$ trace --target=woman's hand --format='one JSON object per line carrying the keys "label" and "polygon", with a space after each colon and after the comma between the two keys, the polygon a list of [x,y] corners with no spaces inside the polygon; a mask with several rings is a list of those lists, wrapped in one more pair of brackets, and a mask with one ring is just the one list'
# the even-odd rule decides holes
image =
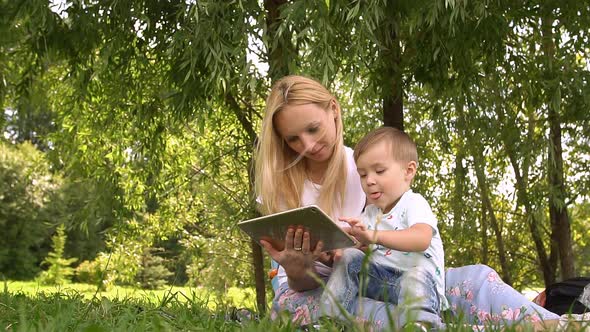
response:
{"label": "woman's hand", "polygon": [[283,250],[278,250],[272,246],[268,241],[260,240],[261,244],[273,259],[283,267],[289,279],[289,283],[292,289],[296,290],[313,289],[319,285],[310,274],[314,272],[314,261],[322,255],[323,244],[320,240],[312,252],[311,245],[310,234],[302,228],[289,227],[285,239],[285,246]]}

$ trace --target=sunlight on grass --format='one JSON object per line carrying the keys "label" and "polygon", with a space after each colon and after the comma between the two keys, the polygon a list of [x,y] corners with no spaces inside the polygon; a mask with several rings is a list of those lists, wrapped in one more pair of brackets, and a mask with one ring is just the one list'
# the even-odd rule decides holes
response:
{"label": "sunlight on grass", "polygon": [[228,289],[227,294],[219,294],[200,287],[186,287],[170,286],[166,288],[158,290],[146,290],[137,288],[122,286],[112,286],[107,290],[97,292],[97,288],[95,285],[76,283],[71,283],[58,286],[46,286],[33,281],[7,281],[1,287],[6,287],[9,293],[23,293],[30,297],[35,297],[38,293],[51,294],[59,293],[62,294],[80,294],[84,299],[89,300],[93,298],[95,294],[99,298],[105,297],[109,299],[124,299],[133,298],[156,304],[161,303],[167,298],[174,297],[180,302],[186,302],[195,299],[207,303],[208,308],[214,310],[221,306],[228,306],[243,307],[253,309],[255,306],[255,291],[249,287],[245,289],[233,287]]}
{"label": "sunlight on grass", "polygon": [[[268,314],[255,320],[242,320],[237,316],[232,315],[237,307],[253,308],[255,296],[253,289],[230,288],[223,296],[202,288],[180,287],[171,287],[161,290],[143,290],[130,287],[115,286],[108,291],[98,292],[95,299],[96,288],[92,285],[84,284],[69,284],[58,287],[44,286],[34,282],[7,281],[0,283],[0,329],[8,331],[37,331],[41,330],[62,331],[173,331],[181,330],[192,331],[301,331],[299,327],[291,321],[291,316],[283,312],[278,320],[271,320]],[[527,322],[523,321],[503,326],[503,322],[491,322],[479,327],[489,331],[519,332],[544,330],[555,331],[556,325],[548,322],[547,326],[534,326]],[[324,331],[352,331],[364,332],[372,329],[365,323],[354,320],[342,321],[327,319],[317,323],[317,329]],[[446,331],[473,331],[473,326],[459,318],[448,318]],[[564,331],[582,331],[589,328],[589,322],[579,322],[567,325]],[[385,326],[385,330],[413,331],[410,329],[398,329],[392,326]]]}

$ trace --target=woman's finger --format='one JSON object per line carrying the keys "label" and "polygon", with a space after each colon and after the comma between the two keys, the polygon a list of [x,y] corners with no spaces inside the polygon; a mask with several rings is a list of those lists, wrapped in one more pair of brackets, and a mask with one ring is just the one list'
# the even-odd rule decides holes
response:
{"label": "woman's finger", "polygon": [[303,236],[304,230],[300,227],[296,229],[293,240],[293,249],[297,251],[301,251],[302,249]]}
{"label": "woman's finger", "polygon": [[307,231],[303,233],[303,240],[301,248],[302,248],[302,252],[303,254],[307,254],[311,253],[310,247],[311,245],[311,241],[309,231],[308,233]]}
{"label": "woman's finger", "polygon": [[279,251],[276,250],[269,242],[262,240],[260,240],[260,243],[262,246],[268,253],[272,259],[278,262],[279,260]]}
{"label": "woman's finger", "polygon": [[289,227],[286,234],[285,239],[285,250],[289,249],[293,249],[293,244],[295,231],[293,227]]}
{"label": "woman's finger", "polygon": [[319,240],[314,250],[313,251],[313,256],[317,258],[318,257],[319,257],[323,250],[324,245],[322,241],[320,240]]}

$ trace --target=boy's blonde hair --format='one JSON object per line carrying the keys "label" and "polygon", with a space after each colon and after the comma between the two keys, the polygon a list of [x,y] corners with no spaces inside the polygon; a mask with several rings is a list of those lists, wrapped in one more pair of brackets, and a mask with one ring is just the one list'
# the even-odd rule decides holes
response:
{"label": "boy's blonde hair", "polygon": [[274,126],[274,116],[288,106],[314,104],[329,112],[334,102],[338,112],[336,119],[336,139],[333,153],[330,159],[328,167],[323,179],[317,204],[329,215],[330,215],[343,204],[346,186],[347,169],[343,138],[343,128],[339,104],[333,95],[320,83],[312,79],[294,75],[284,77],[274,84],[266,101],[265,113],[260,134],[255,153],[255,193],[261,200],[261,213],[266,214],[274,213],[287,209],[300,207],[304,184],[307,177],[304,163],[300,162],[304,158],[291,149],[280,136]]}
{"label": "boy's blonde hair", "polygon": [[356,145],[354,151],[354,160],[357,161],[360,156],[369,148],[382,141],[385,141],[390,144],[392,156],[395,161],[408,162],[413,161],[418,163],[418,156],[416,144],[409,135],[402,131],[392,127],[386,127],[384,126],[370,132],[363,137]]}

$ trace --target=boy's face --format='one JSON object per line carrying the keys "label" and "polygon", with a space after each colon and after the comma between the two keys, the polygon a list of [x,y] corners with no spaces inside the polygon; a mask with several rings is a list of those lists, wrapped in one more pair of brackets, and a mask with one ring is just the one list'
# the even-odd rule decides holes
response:
{"label": "boy's face", "polygon": [[400,198],[410,187],[411,182],[416,172],[416,162],[412,161],[408,162],[403,162],[395,160],[392,156],[390,143],[382,140],[370,147],[360,155],[356,163],[358,172],[360,176],[362,187],[367,196],[368,203],[376,205],[385,213],[389,212],[395,205]]}

